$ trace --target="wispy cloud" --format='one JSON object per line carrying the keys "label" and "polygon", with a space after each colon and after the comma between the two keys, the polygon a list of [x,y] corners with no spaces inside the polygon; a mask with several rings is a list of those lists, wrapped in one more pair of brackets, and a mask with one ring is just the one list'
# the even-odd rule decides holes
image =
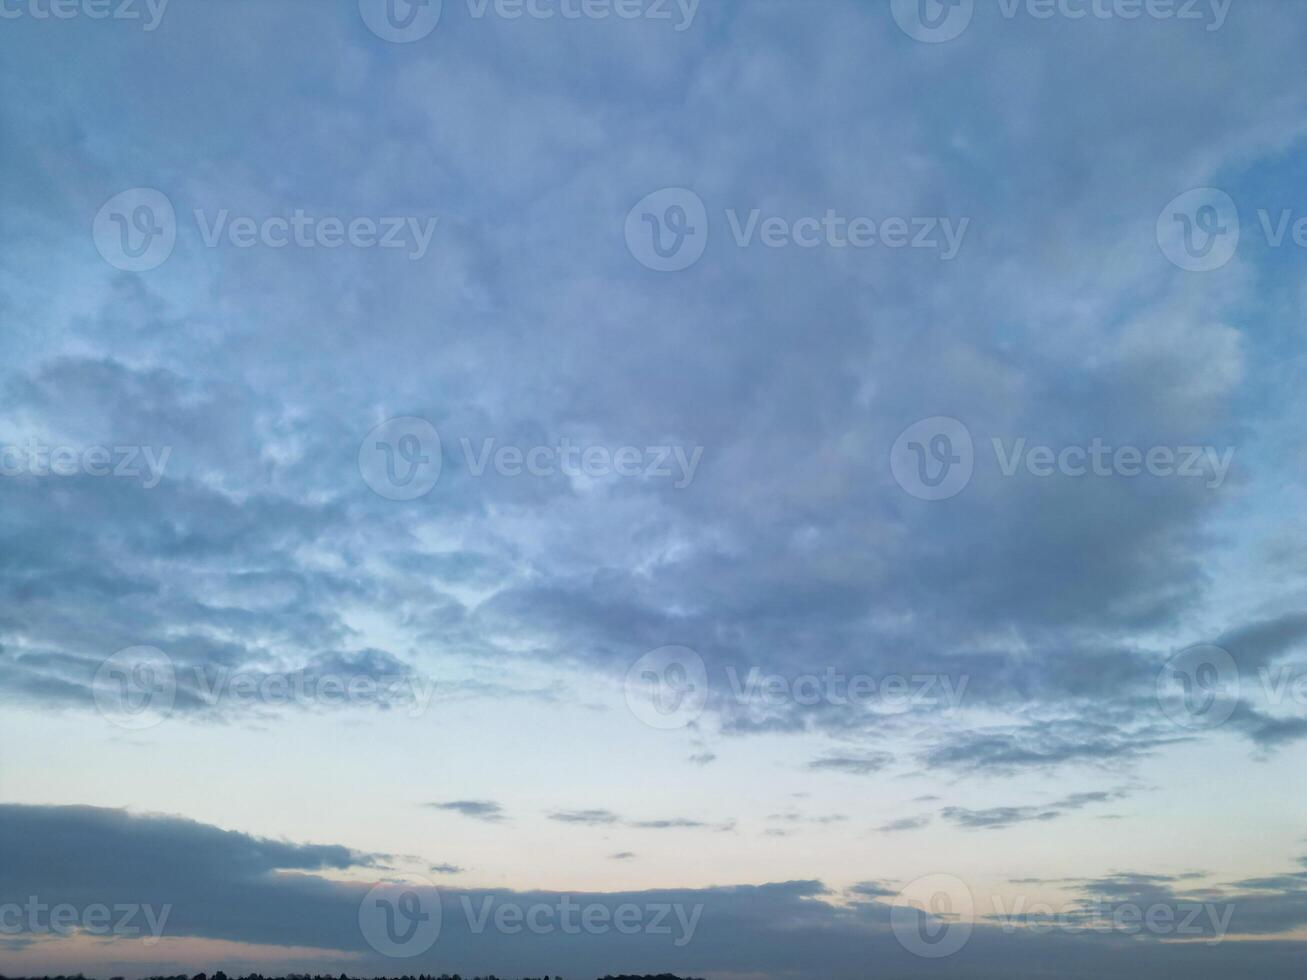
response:
{"label": "wispy cloud", "polygon": [[437,810],[456,813],[470,818],[488,822],[499,822],[505,819],[503,808],[497,803],[491,801],[475,800],[457,800],[453,801],[426,803],[427,807]]}
{"label": "wispy cloud", "polygon": [[871,775],[881,771],[893,762],[893,756],[887,753],[875,752],[851,756],[828,756],[809,761],[807,768],[813,771],[837,772],[853,775]]}
{"label": "wispy cloud", "polygon": [[927,816],[914,816],[897,819],[882,825],[877,829],[881,832],[899,832],[919,829],[928,825],[931,819]]}
{"label": "wispy cloud", "polygon": [[941,816],[959,826],[971,829],[1000,829],[1027,822],[1052,820],[1090,805],[1123,799],[1130,794],[1125,790],[1078,792],[1044,805],[1003,806],[975,810],[958,807],[945,807],[940,812]]}
{"label": "wispy cloud", "polygon": [[549,814],[549,819],[560,822],[576,824],[597,825],[606,825],[618,823],[621,819],[618,815],[608,810],[596,809],[589,810],[569,811],[556,812]]}

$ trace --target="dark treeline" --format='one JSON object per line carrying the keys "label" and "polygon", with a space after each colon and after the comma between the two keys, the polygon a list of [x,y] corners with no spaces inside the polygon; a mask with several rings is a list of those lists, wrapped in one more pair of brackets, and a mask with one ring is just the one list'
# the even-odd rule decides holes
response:
{"label": "dark treeline", "polygon": [[[210,976],[202,972],[191,977],[184,974],[151,977],[147,980],[362,980],[362,978],[352,978],[343,973],[337,976],[331,975],[288,974],[283,977],[250,974],[244,977],[228,977],[223,971],[218,971]],[[437,975],[423,974],[389,978],[369,978],[369,980],[510,980],[492,975],[463,977],[459,974],[443,974]],[[625,975],[606,975],[598,980],[698,980],[698,978],[684,978],[670,974],[648,975]],[[80,973],[72,976],[64,975],[40,977],[7,977],[0,974],[0,980],[93,980]],[[564,980],[558,976],[543,975],[539,978],[523,977],[517,980]],[[108,980],[123,980],[123,977],[112,977]]]}

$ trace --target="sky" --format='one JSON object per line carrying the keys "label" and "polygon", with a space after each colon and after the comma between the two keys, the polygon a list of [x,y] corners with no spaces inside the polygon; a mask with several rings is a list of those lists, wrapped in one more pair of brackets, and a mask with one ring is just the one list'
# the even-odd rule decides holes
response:
{"label": "sky", "polygon": [[1307,297],[1307,8],[1271,0],[0,0],[0,974],[140,977],[185,972],[562,975],[672,972],[717,980],[897,977],[1300,977],[1307,954],[1307,555],[1302,326]]}

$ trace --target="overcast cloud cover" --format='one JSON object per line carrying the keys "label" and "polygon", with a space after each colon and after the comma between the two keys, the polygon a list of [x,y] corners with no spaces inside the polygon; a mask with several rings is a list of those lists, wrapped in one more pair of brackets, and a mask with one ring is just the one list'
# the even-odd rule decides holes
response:
{"label": "overcast cloud cover", "polygon": [[[175,970],[684,974],[723,977],[1300,976],[1307,953],[1307,634],[1301,368],[1307,257],[1307,10],[1280,0],[1067,3],[744,0],[617,4],[637,17],[578,15],[579,2],[398,4],[431,29],[388,40],[385,3],[228,0],[73,4],[54,17],[46,0],[0,1],[0,757],[0,903],[171,905],[161,937],[62,935],[0,917],[0,972],[138,976]],[[469,931],[462,900],[702,906],[692,934]],[[425,908],[444,907],[440,937],[412,958],[389,958],[359,921],[380,880],[408,881]],[[1076,928],[1105,903],[1200,913],[1201,932]],[[332,246],[296,219],[376,231]],[[1000,913],[1041,903],[1064,917],[1007,922]],[[875,244],[843,247],[860,217],[876,223]],[[140,270],[128,246],[153,233]]]}

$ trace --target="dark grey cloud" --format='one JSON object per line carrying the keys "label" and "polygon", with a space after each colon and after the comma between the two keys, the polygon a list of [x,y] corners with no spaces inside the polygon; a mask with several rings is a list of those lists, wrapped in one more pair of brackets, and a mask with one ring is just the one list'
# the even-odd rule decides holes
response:
{"label": "dark grey cloud", "polygon": [[[173,817],[147,816],[97,808],[0,805],[0,845],[8,858],[0,884],[0,902],[25,902],[34,893],[49,903],[134,902],[172,905],[164,936],[213,938],[351,952],[359,957],[352,969],[384,973],[388,961],[372,955],[358,929],[358,908],[371,883],[329,880],[316,872],[366,867],[371,857],[333,846],[274,842]],[[496,974],[520,975],[544,960],[562,974],[602,974],[617,959],[642,972],[663,968],[690,975],[743,971],[775,979],[817,973],[842,980],[865,976],[867,958],[873,956],[894,976],[928,976],[937,965],[906,953],[889,929],[889,908],[901,883],[872,880],[848,889],[853,902],[841,902],[817,881],[792,881],[753,886],[569,894],[570,902],[604,905],[659,903],[702,910],[691,942],[677,947],[666,934],[571,936],[558,931],[509,937],[472,932],[465,911],[508,902],[524,905],[559,901],[557,893],[495,889],[441,890],[442,930],[435,948],[412,962],[414,970],[493,970]],[[1177,972],[1212,979],[1251,969],[1273,980],[1296,976],[1303,944],[1279,940],[1247,944],[1228,939],[1218,946],[1157,942],[1146,934],[1126,943],[1113,936],[1012,933],[981,922],[965,947],[948,962],[959,975],[988,980],[1023,972],[1055,974],[1057,961],[1076,962],[1084,977],[1109,974],[1133,980]],[[1236,909],[1230,927],[1236,935],[1269,936],[1307,923],[1307,891],[1297,876],[1287,876],[1287,890],[1236,883],[1225,897]],[[1072,882],[1086,898],[1099,894],[1114,902],[1184,902],[1194,893],[1186,886],[1204,877],[1124,874]]]}
{"label": "dark grey cloud", "polygon": [[960,826],[972,829],[1000,829],[1031,821],[1048,821],[1093,804],[1108,802],[1125,798],[1129,793],[1124,790],[1081,792],[1041,805],[1005,806],[975,810],[959,807],[945,807],[939,812],[942,817]]}
{"label": "dark grey cloud", "polygon": [[1307,614],[1296,611],[1242,625],[1224,634],[1213,642],[1231,653],[1243,673],[1250,678],[1255,677],[1258,668],[1264,667],[1289,654],[1302,650],[1307,644]]}
{"label": "dark grey cloud", "polygon": [[899,891],[899,887],[889,883],[874,881],[863,881],[852,886],[848,889],[848,893],[875,900],[887,898],[892,899]]}
{"label": "dark grey cloud", "polygon": [[[0,849],[5,853],[5,872],[12,882],[45,880],[55,886],[87,876],[124,874],[147,853],[153,854],[149,865],[157,870],[171,867],[191,869],[198,875],[219,876],[233,880],[252,879],[281,872],[304,872],[381,867],[388,855],[364,853],[335,845],[292,844],[225,830],[180,817],[134,815],[125,810],[82,806],[28,806],[0,803]],[[116,849],[100,848],[111,840]]]}
{"label": "dark grey cloud", "polygon": [[1246,700],[1240,702],[1235,708],[1228,723],[1232,728],[1244,732],[1262,750],[1273,750],[1307,737],[1307,717],[1297,716],[1275,716],[1253,707]]}
{"label": "dark grey cloud", "polygon": [[[836,1],[818,18],[704,6],[697,29],[671,39],[626,24],[603,45],[578,44],[545,28],[528,64],[506,33],[463,33],[449,58],[397,60],[347,18],[312,16],[296,3],[243,22],[240,39],[198,73],[186,57],[144,58],[121,36],[97,45],[70,30],[61,61],[9,31],[2,64],[13,88],[63,62],[87,66],[51,88],[51,117],[71,120],[63,133],[17,107],[7,112],[6,186],[24,189],[4,250],[3,309],[26,312],[8,342],[0,405],[18,428],[175,447],[166,480],[152,491],[104,480],[5,479],[1,555],[0,685],[12,701],[87,706],[85,672],[109,651],[167,636],[188,664],[256,668],[284,650],[296,665],[366,645],[341,614],[344,600],[396,611],[404,638],[384,653],[417,672],[433,648],[485,664],[516,656],[614,674],[674,633],[698,648],[711,667],[970,674],[977,703],[1015,713],[1032,706],[1085,725],[1146,702],[1155,659],[1138,637],[1185,623],[1211,597],[1209,520],[1227,497],[1180,481],[1005,478],[983,459],[967,492],[940,508],[908,497],[887,473],[886,450],[907,423],[944,412],[964,420],[983,449],[991,438],[1245,445],[1249,428],[1237,396],[1258,343],[1228,294],[1177,278],[1138,223],[1224,147],[1263,148],[1297,129],[1297,54],[1282,12],[1250,9],[1213,39],[1096,24],[1092,43],[1054,29],[1029,48],[1032,23],[979,21],[943,58],[948,85],[880,10]],[[259,197],[257,175],[276,165],[301,174],[304,195],[362,213],[459,200],[466,210],[442,223],[440,275],[344,250],[328,255],[210,250],[199,277],[185,248],[154,277],[94,276],[75,315],[55,312],[65,248],[86,253],[85,223],[110,192],[143,180],[118,140],[149,157],[183,210]],[[624,203],[674,179],[669,172],[707,174],[693,184],[712,203],[965,213],[983,244],[944,268],[935,256],[767,256],[715,236],[703,263],[670,290],[633,264],[617,236]],[[631,481],[599,500],[568,480],[471,478],[457,437],[527,442],[580,434],[611,444],[675,442],[706,447],[703,468],[687,492]],[[357,480],[357,444],[381,411],[427,415],[446,434],[439,520],[469,522],[471,544],[434,550],[406,511],[374,496]],[[1136,758],[1163,744],[1149,731],[1127,731],[1081,748],[942,744],[927,761],[1014,773],[1107,758]],[[899,723],[843,705],[786,705],[754,711],[713,699],[725,733],[878,733]],[[1293,647],[1303,631],[1300,613],[1261,626],[1221,610],[1224,639],[1250,667]],[[149,96],[157,124],[85,110],[105,76]],[[167,23],[176,50],[234,29],[206,10],[174,8]],[[771,154],[778,127],[798,146],[867,145],[892,132],[903,151],[890,161],[854,152]],[[406,83],[383,113],[340,79],[340,64]],[[1007,39],[1023,53],[983,86],[964,84]],[[390,144],[398,128],[435,147],[370,159],[359,148]],[[1247,729],[1261,747],[1301,738],[1300,727],[1280,721]],[[488,518],[515,510],[537,530],[538,541],[513,540]],[[1092,284],[1071,253],[1123,256]],[[1100,170],[1062,166],[1088,141],[1106,162]],[[765,151],[773,158],[766,176],[721,163]],[[521,110],[510,133],[485,130],[506,104]],[[835,87],[842,98],[816,117],[800,110]],[[1083,77],[1111,78],[1092,101],[1075,95]],[[974,160],[1019,161],[1023,180]],[[964,106],[965,132],[938,130]],[[567,692],[543,688],[525,695],[563,703]],[[1148,85],[1155,96],[1141,118],[1135,93]],[[615,339],[616,352],[595,350],[594,331]],[[845,44],[860,57],[815,57]],[[189,99],[214,107],[201,124]],[[568,178],[589,166],[586,190]],[[444,356],[428,358],[434,328]]]}
{"label": "dark grey cloud", "polygon": [[[983,452],[992,438],[1256,447],[1276,415],[1298,418],[1285,348],[1301,304],[1296,277],[1263,275],[1254,253],[1214,276],[1180,275],[1158,254],[1150,222],[1182,182],[1232,179],[1261,154],[1301,170],[1301,22],[1285,5],[1247,4],[1216,34],[1166,22],[1066,23],[980,14],[964,39],[927,49],[903,37],[881,5],[832,0],[815,16],[793,4],[704,4],[699,25],[682,35],[609,20],[582,39],[560,21],[523,38],[505,25],[447,16],[431,50],[379,45],[349,12],[288,0],[229,13],[206,4],[175,4],[158,38],[27,18],[0,31],[5,146],[0,173],[16,204],[4,209],[0,414],[17,437],[173,446],[166,478],[148,493],[129,481],[23,476],[0,480],[0,698],[9,706],[91,710],[89,679],[108,652],[145,642],[160,646],[187,669],[421,674],[440,655],[478,665],[561,665],[614,679],[642,652],[676,639],[698,648],[716,679],[725,667],[970,676],[966,702],[1005,718],[978,730],[932,706],[899,718],[836,703],[739,706],[715,691],[703,723],[732,736],[824,732],[850,746],[814,769],[853,776],[878,772],[881,737],[912,737],[904,762],[927,774],[1013,776],[1131,765],[1193,736],[1163,724],[1151,690],[1165,652],[1149,644],[1208,624],[1248,673],[1300,651],[1304,622],[1281,560],[1267,576],[1254,546],[1239,552],[1263,610],[1231,604],[1215,570],[1232,549],[1212,531],[1235,509],[1292,512],[1279,498],[1257,500],[1258,462],[1246,451],[1225,489],[1147,479],[1073,482],[1002,476]],[[436,262],[419,268],[356,252],[200,250],[183,236],[173,261],[145,277],[99,267],[84,229],[109,193],[150,180],[174,195],[180,212],[265,201],[269,173],[344,214],[448,207]],[[703,263],[671,283],[632,264],[618,233],[627,203],[668,182],[691,182],[712,206],[935,212],[971,217],[979,245],[945,268],[934,256],[743,250],[715,231]],[[615,444],[674,442],[707,448],[698,480],[684,492],[638,480],[598,489],[565,479],[473,478],[457,448],[459,435],[530,444],[563,436]],[[1263,943],[1255,950],[1135,950],[1125,968],[1100,951],[982,937],[959,973],[1127,975],[1273,975],[1301,961],[1299,948]],[[792,951],[759,942],[754,966],[802,974],[812,934],[834,937],[831,977],[882,960],[816,888],[799,883],[722,899],[758,905],[730,941],[745,944],[783,921]],[[362,434],[388,413],[429,416],[445,436],[445,471],[429,508],[395,506],[362,486],[355,458]],[[941,505],[909,498],[888,473],[887,448],[908,422],[942,413],[965,420],[982,452],[970,487]],[[337,885],[263,878],[213,893],[269,898],[242,922],[216,921],[234,937],[273,936],[272,897],[346,936],[350,916],[327,903]],[[1242,735],[1262,755],[1302,739],[1303,723],[1247,702],[1213,739]],[[566,688],[479,684],[462,693],[575,706]],[[180,723],[226,720],[183,683],[175,709]],[[385,650],[346,611],[358,608],[388,612]],[[148,113],[102,106],[105,77]],[[893,962],[886,972],[908,975],[927,966]]]}
{"label": "dark grey cloud", "polygon": [[930,816],[911,816],[894,820],[884,824],[877,828],[879,832],[899,832],[920,829],[930,824]]}
{"label": "dark grey cloud", "polygon": [[[1061,885],[1077,898],[1059,913],[1066,921],[1083,923],[1098,922],[1115,914],[1117,909],[1163,907],[1188,913],[1201,906],[1203,914],[1195,915],[1190,925],[1209,940],[1221,940],[1223,933],[1215,923],[1228,918],[1226,929],[1231,936],[1254,937],[1273,935],[1307,925],[1307,877],[1296,873],[1243,880],[1222,884],[1211,881],[1211,875],[1202,871],[1173,874],[1118,872],[1094,878],[1039,880],[1032,883]],[[1250,950],[1248,943],[1234,943],[1239,949]]]}
{"label": "dark grey cloud", "polygon": [[1119,766],[1120,762],[1145,756],[1169,744],[1186,740],[1189,736],[1162,724],[1135,724],[1132,730],[1089,718],[1063,718],[1055,720],[1035,722],[1009,729],[975,729],[949,734],[921,754],[922,763],[930,767],[972,772],[985,771],[1001,774],[1050,769],[1069,764]]}
{"label": "dark grey cloud", "polygon": [[457,800],[444,802],[434,802],[426,804],[428,808],[457,813],[467,817],[487,822],[499,822],[505,819],[504,811],[500,804],[491,801],[475,800]]}
{"label": "dark grey cloud", "polygon": [[1001,828],[1032,820],[1051,820],[1061,815],[1058,810],[1033,807],[999,807],[976,811],[949,806],[941,811],[941,816],[961,826],[969,828]]}

